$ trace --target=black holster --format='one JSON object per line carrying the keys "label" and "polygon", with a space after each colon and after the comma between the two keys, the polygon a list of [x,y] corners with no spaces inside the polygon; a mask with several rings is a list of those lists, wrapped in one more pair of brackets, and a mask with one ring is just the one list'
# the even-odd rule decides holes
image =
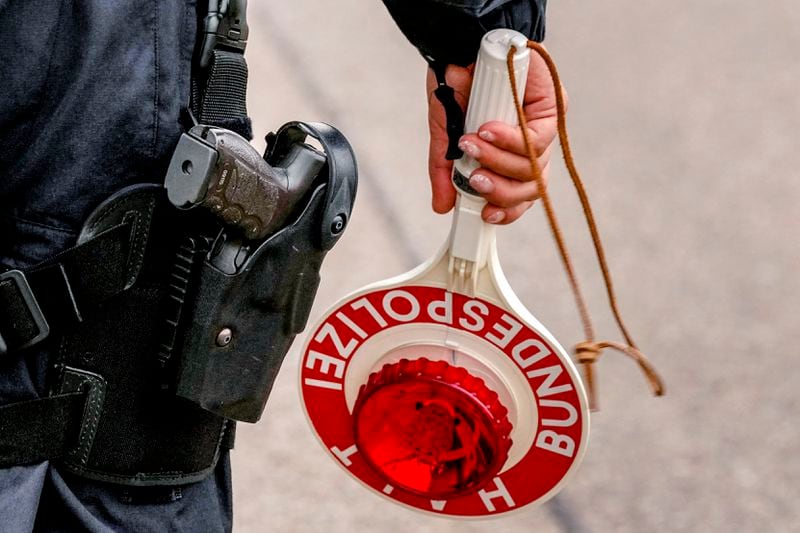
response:
{"label": "black holster", "polygon": [[341,133],[324,124],[291,123],[273,136],[267,158],[278,158],[292,144],[313,135],[321,144],[327,160],[311,188],[283,228],[261,241],[237,244],[236,272],[225,271],[215,264],[215,254],[235,240],[219,222],[192,211],[179,211],[167,201],[164,188],[158,185],[136,185],[118,192],[97,209],[86,222],[78,243],[88,243],[111,229],[129,229],[124,290],[82,314],[77,325],[62,333],[51,379],[52,394],[83,393],[86,397],[76,443],[62,460],[65,467],[82,476],[121,484],[144,485],[184,483],[202,479],[214,466],[222,449],[233,445],[234,419],[252,422],[259,420],[279,367],[296,334],[304,329],[320,279],[319,271],[323,258],[337,241],[349,219],[357,184],[355,160],[351,149]]}
{"label": "black holster", "polygon": [[225,272],[206,259],[199,267],[197,287],[185,310],[188,317],[176,343],[177,351],[181,354],[176,391],[178,395],[224,417],[250,422],[256,422],[260,417],[282,360],[297,333],[304,329],[320,281],[319,271],[326,253],[337,241],[349,219],[356,186],[355,160],[344,138],[329,126],[318,124],[313,126],[296,123],[284,126],[271,144],[267,159],[274,159],[287,152],[289,145],[311,135],[318,139],[328,157],[323,173],[327,171],[328,179],[314,188],[296,220],[254,248],[234,274]]}

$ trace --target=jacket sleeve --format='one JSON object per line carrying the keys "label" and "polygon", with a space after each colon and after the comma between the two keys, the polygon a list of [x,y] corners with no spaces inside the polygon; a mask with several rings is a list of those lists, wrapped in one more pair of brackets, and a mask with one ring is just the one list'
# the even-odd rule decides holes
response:
{"label": "jacket sleeve", "polygon": [[544,36],[546,0],[382,0],[403,33],[429,62],[433,62],[466,66],[474,61],[483,35],[490,30],[498,28],[508,28],[516,30],[537,41],[543,40]]}

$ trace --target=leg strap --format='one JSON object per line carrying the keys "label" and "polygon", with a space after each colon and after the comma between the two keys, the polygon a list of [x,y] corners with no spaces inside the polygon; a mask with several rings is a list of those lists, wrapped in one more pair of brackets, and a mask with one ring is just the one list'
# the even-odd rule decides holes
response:
{"label": "leg strap", "polygon": [[0,467],[8,467],[57,459],[65,456],[75,447],[80,431],[87,394],[79,392],[66,394],[0,406]]}

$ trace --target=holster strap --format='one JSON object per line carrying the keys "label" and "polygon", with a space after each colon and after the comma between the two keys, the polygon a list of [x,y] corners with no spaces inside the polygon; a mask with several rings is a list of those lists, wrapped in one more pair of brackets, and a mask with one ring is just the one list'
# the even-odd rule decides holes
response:
{"label": "holster strap", "polygon": [[74,392],[61,395],[9,404],[0,407],[0,468],[35,463],[64,457],[74,448],[80,431],[87,395],[83,392]]}
{"label": "holster strap", "polygon": [[252,126],[246,110],[246,94],[248,70],[244,55],[249,31],[246,19],[247,0],[210,0],[198,37],[199,41],[191,75],[191,94],[190,107],[194,116],[200,123],[230,129],[248,140],[252,140]]}
{"label": "holster strap", "polygon": [[47,337],[52,327],[61,328],[82,321],[83,313],[125,289],[130,280],[129,259],[131,246],[132,228],[130,223],[125,222],[111,228],[92,239],[61,253],[37,266],[25,271],[15,270],[0,273],[0,355],[32,346]]}
{"label": "holster strap", "polygon": [[[66,459],[75,464],[85,463],[92,446],[92,442],[102,404],[102,398],[97,398],[98,389],[90,387],[82,391],[69,392],[44,398],[25,401],[0,406],[0,468],[39,463],[48,460]],[[224,449],[232,449],[235,441],[235,424],[229,421],[219,446]]]}
{"label": "holster strap", "polygon": [[201,102],[196,108],[196,116],[200,123],[228,128],[247,138],[252,138],[252,128],[247,118],[246,99],[246,91],[248,75],[248,69],[243,53],[221,50],[214,50],[203,88],[196,87],[196,100]]}

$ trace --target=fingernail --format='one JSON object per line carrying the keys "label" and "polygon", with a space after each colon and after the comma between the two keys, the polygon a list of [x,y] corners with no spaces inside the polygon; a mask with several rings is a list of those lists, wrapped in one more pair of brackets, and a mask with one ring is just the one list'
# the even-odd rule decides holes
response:
{"label": "fingernail", "polygon": [[490,179],[485,176],[478,174],[476,174],[470,177],[469,182],[470,186],[478,192],[484,194],[491,193],[495,188],[493,183]]}
{"label": "fingernail", "polygon": [[492,132],[487,130],[483,130],[478,133],[479,137],[484,140],[488,142],[494,142],[496,138],[495,134]]}
{"label": "fingernail", "polygon": [[467,141],[460,141],[458,147],[464,152],[473,158],[478,158],[480,154],[480,150],[478,148],[474,143]]}
{"label": "fingernail", "polygon": [[505,217],[505,213],[503,211],[499,211],[497,212],[496,212],[491,215],[486,219],[488,223],[495,224],[499,223],[503,221]]}

